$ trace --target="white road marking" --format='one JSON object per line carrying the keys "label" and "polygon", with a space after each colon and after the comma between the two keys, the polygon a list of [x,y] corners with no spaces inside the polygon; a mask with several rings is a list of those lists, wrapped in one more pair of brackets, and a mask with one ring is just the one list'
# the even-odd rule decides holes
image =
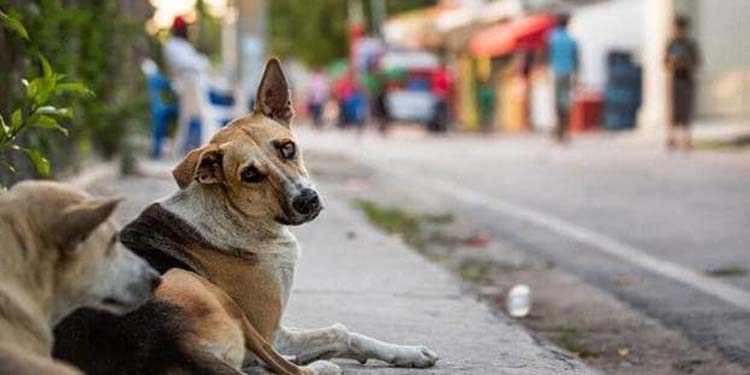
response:
{"label": "white road marking", "polygon": [[682,283],[745,310],[750,311],[750,293],[736,287],[706,276],[694,270],[666,260],[651,255],[645,251],[634,247],[613,238],[566,221],[561,218],[499,199],[444,180],[423,175],[417,177],[413,174],[403,170],[395,172],[392,164],[387,168],[377,168],[383,171],[391,172],[400,178],[461,201],[477,205],[514,218],[519,219],[570,238],[578,242],[589,246],[599,251],[621,259],[641,268]]}

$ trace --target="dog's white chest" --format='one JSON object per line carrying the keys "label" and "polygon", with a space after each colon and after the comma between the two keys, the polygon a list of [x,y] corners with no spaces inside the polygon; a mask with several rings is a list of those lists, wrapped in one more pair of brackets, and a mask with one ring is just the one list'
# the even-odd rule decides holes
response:
{"label": "dog's white chest", "polygon": [[299,249],[295,241],[275,250],[276,251],[259,254],[260,265],[271,274],[279,287],[279,291],[281,295],[282,311],[286,306],[289,299],[293,282],[296,264],[299,254]]}

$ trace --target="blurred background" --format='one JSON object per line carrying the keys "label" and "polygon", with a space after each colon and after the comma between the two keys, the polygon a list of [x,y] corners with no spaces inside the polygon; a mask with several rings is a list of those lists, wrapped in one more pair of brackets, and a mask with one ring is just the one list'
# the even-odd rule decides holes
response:
{"label": "blurred background", "polygon": [[150,197],[163,191],[139,191],[147,178],[169,179],[167,172],[153,174],[154,164],[166,169],[232,119],[250,112],[264,63],[269,56],[281,57],[294,96],[295,130],[303,141],[308,165],[330,199],[351,202],[374,226],[402,239],[414,249],[451,270],[493,306],[502,309],[506,292],[516,283],[528,284],[537,299],[522,324],[595,366],[617,374],[746,374],[750,366],[750,192],[750,0],[0,0],[0,144],[1,180],[6,187],[25,178],[74,176],[102,163],[117,164],[126,177],[110,182],[132,187],[123,194]]}

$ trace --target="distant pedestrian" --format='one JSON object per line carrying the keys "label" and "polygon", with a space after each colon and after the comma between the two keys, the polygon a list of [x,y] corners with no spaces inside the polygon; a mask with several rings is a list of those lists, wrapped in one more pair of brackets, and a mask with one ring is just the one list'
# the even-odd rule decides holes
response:
{"label": "distant pedestrian", "polygon": [[377,125],[379,131],[383,136],[387,135],[390,129],[391,122],[387,100],[387,87],[388,83],[385,77],[378,76],[376,85],[375,85],[371,107],[372,107],[372,116]]}
{"label": "distant pedestrian", "polygon": [[569,122],[573,91],[576,83],[579,66],[578,47],[577,43],[568,32],[567,28],[570,18],[568,14],[559,14],[556,26],[547,39],[548,59],[554,78],[555,95],[557,119],[557,126],[555,130],[555,137],[559,142],[563,142],[567,140],[567,133]]}
{"label": "distant pedestrian", "polygon": [[434,70],[430,76],[430,87],[435,103],[433,115],[428,128],[432,131],[437,132],[442,132],[447,131],[449,119],[449,100],[451,88],[451,78],[447,67],[441,67]]}
{"label": "distant pedestrian", "polygon": [[356,93],[356,89],[355,80],[353,74],[349,69],[347,72],[338,79],[333,88],[333,94],[338,104],[339,110],[339,118],[338,125],[342,128],[348,127],[353,121],[353,113],[351,104]]}
{"label": "distant pedestrian", "polygon": [[689,20],[684,17],[678,17],[675,21],[675,27],[674,36],[667,46],[665,57],[665,65],[671,73],[672,83],[672,120],[668,131],[667,144],[668,151],[677,148],[682,148],[688,152],[692,147],[690,128],[694,110],[694,97],[695,85],[694,80],[695,72],[703,62],[698,45],[688,36]]}
{"label": "distant pedestrian", "polygon": [[175,139],[174,153],[186,153],[192,149],[201,146],[201,100],[203,81],[210,65],[208,58],[196,50],[188,40],[188,25],[183,17],[179,16],[174,19],[171,30],[171,34],[164,44],[163,52],[175,90],[179,96],[178,124]]}
{"label": "distant pedestrian", "polygon": [[490,133],[494,130],[495,108],[496,99],[495,90],[495,85],[491,77],[486,77],[481,81],[479,83],[477,89],[477,101],[480,117],[480,130],[485,133]]}
{"label": "distant pedestrian", "polygon": [[323,127],[323,110],[329,95],[329,90],[328,83],[324,74],[321,69],[318,68],[311,74],[308,89],[308,110],[314,126],[319,129]]}

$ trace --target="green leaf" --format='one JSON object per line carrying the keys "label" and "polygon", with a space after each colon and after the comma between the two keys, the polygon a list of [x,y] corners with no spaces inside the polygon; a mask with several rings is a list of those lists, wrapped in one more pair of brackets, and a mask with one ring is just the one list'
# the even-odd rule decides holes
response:
{"label": "green leaf", "polygon": [[55,90],[55,84],[54,77],[48,79],[44,77],[32,79],[27,88],[27,97],[33,101],[36,105],[42,105],[47,102],[51,93]]}
{"label": "green leaf", "polygon": [[84,83],[65,83],[57,84],[55,88],[55,93],[59,94],[66,93],[71,93],[79,96],[86,97],[90,97],[95,96],[95,93],[86,86]]}
{"label": "green leaf", "polygon": [[0,159],[0,163],[2,163],[10,172],[15,174],[16,173],[16,169],[15,168],[11,163],[4,159]]}
{"label": "green leaf", "polygon": [[48,105],[44,106],[38,108],[35,112],[35,114],[46,115],[56,116],[68,118],[73,118],[73,109],[69,107],[65,107],[59,108],[52,106]]}
{"label": "green leaf", "polygon": [[48,160],[37,150],[24,148],[23,150],[28,156],[34,165],[38,173],[43,176],[47,176],[50,171],[50,164]]}
{"label": "green leaf", "polygon": [[2,136],[0,140],[5,140],[10,137],[9,136],[10,132],[10,128],[5,121],[2,115],[0,115],[0,131],[2,132]]}
{"label": "green leaf", "polygon": [[47,80],[51,80],[55,83],[55,74],[51,67],[51,66],[48,61],[41,53],[37,53],[37,57],[38,57],[41,63],[43,72],[43,77]]}
{"label": "green leaf", "polygon": [[23,115],[21,109],[17,109],[12,113],[11,118],[11,126],[14,130],[18,129],[22,126],[23,122]]}
{"label": "green leaf", "polygon": [[71,93],[79,96],[86,97],[90,97],[95,96],[95,93],[91,90],[83,83],[61,83],[56,86],[55,91],[57,93]]}
{"label": "green leaf", "polygon": [[34,127],[39,128],[59,131],[67,136],[69,134],[68,130],[60,125],[57,120],[52,117],[45,115],[37,114],[33,114],[28,120],[28,125]]}
{"label": "green leaf", "polygon": [[27,31],[21,22],[17,19],[1,11],[0,12],[0,23],[1,23],[8,28],[14,31],[18,34],[24,39],[29,40],[29,36]]}

